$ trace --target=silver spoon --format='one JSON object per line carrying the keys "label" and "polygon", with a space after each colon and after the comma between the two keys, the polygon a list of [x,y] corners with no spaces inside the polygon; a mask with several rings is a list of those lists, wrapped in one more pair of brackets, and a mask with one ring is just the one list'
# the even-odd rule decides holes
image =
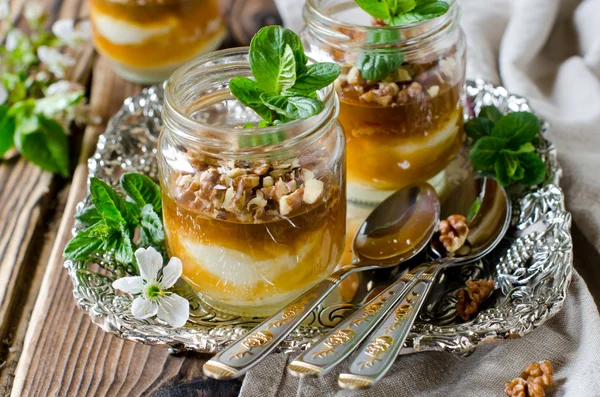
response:
{"label": "silver spoon", "polygon": [[[479,197],[479,210],[469,224],[470,230],[468,240],[471,251],[462,256],[443,257],[428,265],[427,270],[419,275],[416,282],[376,328],[367,341],[359,350],[346,370],[339,375],[338,382],[341,388],[356,389],[369,387],[384,377],[394,362],[404,344],[420,310],[423,305],[436,278],[443,269],[478,260],[495,248],[504,236],[510,224],[511,210],[510,201],[504,189],[497,184],[494,179],[484,178],[475,181]],[[462,199],[458,203],[472,203],[474,201]],[[453,213],[466,214],[468,210],[464,209]],[[438,246],[432,244],[433,250],[443,250]],[[465,191],[466,187],[458,190],[458,195]],[[438,252],[440,256],[446,253]]]}
{"label": "silver spoon", "polygon": [[270,353],[312,312],[341,281],[353,273],[394,266],[415,256],[426,246],[434,232],[440,215],[440,203],[434,190],[428,183],[419,183],[404,188],[391,196],[383,202],[370,214],[356,234],[353,245],[354,253],[359,261],[343,267],[335,272],[269,319],[260,324],[253,330],[204,364],[203,369],[205,375],[218,379],[232,379],[241,376]]}

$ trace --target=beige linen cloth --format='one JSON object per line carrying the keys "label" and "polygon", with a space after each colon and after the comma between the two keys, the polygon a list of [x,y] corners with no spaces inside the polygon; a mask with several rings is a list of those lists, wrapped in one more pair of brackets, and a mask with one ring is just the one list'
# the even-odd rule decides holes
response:
{"label": "beige linen cloth", "polygon": [[[600,0],[462,0],[462,25],[468,37],[468,78],[480,77],[505,86],[509,91],[528,97],[535,111],[551,123],[550,139],[558,146],[564,177],[561,184],[574,221],[575,265],[585,278],[575,273],[563,311],[524,338],[480,347],[469,357],[460,357],[447,353],[421,353],[399,358],[387,377],[370,390],[361,392],[344,391],[337,388],[337,372],[321,379],[300,380],[286,373],[285,365],[292,357],[281,354],[273,355],[247,374],[240,395],[245,397],[382,396],[459,396],[490,397],[502,396],[505,382],[519,375],[529,362],[550,359],[555,367],[555,384],[549,391],[549,396],[586,397],[600,397],[600,316],[587,286],[593,291],[597,300],[600,296],[600,102]],[[301,0],[276,0],[285,24],[296,31],[301,30]]]}

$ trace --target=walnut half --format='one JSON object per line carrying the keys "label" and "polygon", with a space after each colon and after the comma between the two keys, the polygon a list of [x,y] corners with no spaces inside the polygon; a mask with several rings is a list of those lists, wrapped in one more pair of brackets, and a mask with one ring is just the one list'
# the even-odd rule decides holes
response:
{"label": "walnut half", "polygon": [[466,321],[470,319],[474,314],[478,313],[480,306],[488,297],[493,290],[494,286],[494,280],[476,280],[478,281],[469,280],[467,283],[467,288],[457,291],[457,298],[456,309],[461,318]]}
{"label": "walnut half", "polygon": [[545,397],[546,393],[545,390],[553,384],[553,371],[552,364],[547,360],[539,362],[534,362],[528,365],[524,372],[517,378],[506,384],[505,393],[508,397]]}
{"label": "walnut half", "polygon": [[469,232],[469,229],[466,217],[462,215],[450,215],[447,219],[441,221],[438,228],[440,235],[439,239],[449,253],[454,253],[464,246]]}

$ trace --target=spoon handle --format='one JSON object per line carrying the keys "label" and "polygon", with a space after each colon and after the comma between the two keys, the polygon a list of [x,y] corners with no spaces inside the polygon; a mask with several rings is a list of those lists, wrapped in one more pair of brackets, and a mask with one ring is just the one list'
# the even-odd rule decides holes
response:
{"label": "spoon handle", "polygon": [[417,277],[417,281],[398,303],[387,315],[352,360],[348,368],[339,375],[338,382],[341,387],[347,389],[360,389],[369,387],[384,377],[394,362],[403,346],[412,327],[442,266],[434,262],[428,269]]}
{"label": "spoon handle", "polygon": [[413,284],[421,273],[425,271],[427,267],[419,267],[404,275],[394,283],[342,322],[333,330],[323,337],[310,348],[290,363],[287,370],[292,374],[298,376],[322,376],[328,373],[356,349],[362,341],[366,338],[373,328]]}
{"label": "spoon handle", "polygon": [[[221,352],[216,355],[203,365],[204,374],[216,379],[234,379],[244,374],[253,366],[257,364],[272,351],[305,319],[344,278],[358,270],[356,266],[348,265],[333,273],[323,281],[302,295],[272,317],[260,324],[250,332]],[[364,267],[359,270],[367,270]]]}

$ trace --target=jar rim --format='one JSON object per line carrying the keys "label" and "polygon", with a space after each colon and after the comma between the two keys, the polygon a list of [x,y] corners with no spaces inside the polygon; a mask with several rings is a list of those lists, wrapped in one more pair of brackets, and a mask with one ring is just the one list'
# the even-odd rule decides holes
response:
{"label": "jar rim", "polygon": [[[239,128],[215,125],[193,118],[183,110],[183,105],[177,101],[175,89],[178,85],[188,82],[189,74],[196,72],[208,73],[214,79],[219,70],[226,66],[241,68],[250,70],[249,62],[237,60],[230,63],[218,62],[231,58],[248,56],[249,47],[236,47],[212,52],[189,61],[177,69],[165,83],[165,101],[163,109],[163,119],[166,124],[173,121],[189,128],[172,128],[177,135],[189,141],[207,144],[206,138],[190,132],[199,129],[210,132],[231,143],[244,136],[265,136],[283,132],[298,131],[290,137],[276,144],[257,146],[261,148],[268,146],[289,145],[327,127],[337,119],[338,105],[338,99],[332,84],[319,91],[319,98],[325,105],[324,109],[318,114],[307,119],[295,120],[278,125],[260,128]],[[309,63],[316,62],[309,58]],[[229,84],[228,80],[221,83]]]}
{"label": "jar rim", "polygon": [[[424,40],[435,38],[439,32],[444,31],[448,28],[458,24],[460,13],[459,5],[457,0],[445,0],[449,6],[449,10],[439,17],[400,26],[373,26],[357,24],[337,19],[331,16],[320,6],[321,0],[306,0],[303,12],[303,17],[306,25],[310,30],[320,32],[335,39],[335,41],[345,41],[348,47],[359,47],[370,50],[393,47],[403,47],[405,51],[409,51],[413,47],[417,46]],[[363,33],[366,38],[369,33],[386,32],[396,32],[398,39],[384,44],[360,42],[354,37],[347,36],[346,32],[356,32]],[[358,8],[357,4],[352,0],[351,4]],[[391,35],[386,37],[395,37]]]}

